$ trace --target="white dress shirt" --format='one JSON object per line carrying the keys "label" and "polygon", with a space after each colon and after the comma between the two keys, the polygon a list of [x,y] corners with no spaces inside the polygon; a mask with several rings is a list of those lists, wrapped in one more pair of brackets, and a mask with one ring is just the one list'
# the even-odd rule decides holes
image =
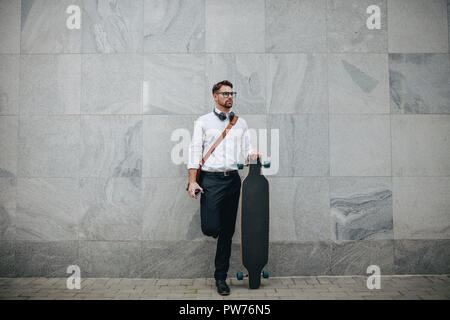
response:
{"label": "white dress shirt", "polygon": [[[237,170],[237,162],[248,164],[247,157],[253,150],[251,146],[247,123],[240,115],[237,121],[228,132],[226,136],[220,143],[202,166],[202,171],[220,172],[232,170]],[[226,114],[228,118],[222,121],[211,110],[211,112],[201,116],[194,122],[194,130],[191,143],[189,149],[189,159],[187,169],[198,169],[202,159],[220,136],[230,122],[229,117],[229,112]],[[216,113],[222,112],[215,107]]]}

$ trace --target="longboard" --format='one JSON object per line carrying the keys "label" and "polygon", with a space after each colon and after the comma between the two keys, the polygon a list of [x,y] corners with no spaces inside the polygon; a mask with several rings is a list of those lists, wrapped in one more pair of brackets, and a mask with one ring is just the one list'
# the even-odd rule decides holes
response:
{"label": "longboard", "polygon": [[[247,165],[249,168],[247,176],[243,180],[241,188],[241,253],[242,263],[249,273],[244,276],[249,278],[248,284],[250,289],[256,289],[260,287],[261,281],[261,275],[265,278],[269,278],[269,273],[266,271],[261,272],[268,261],[269,233],[269,185],[267,180],[261,173],[261,163],[259,157],[256,161],[252,159]],[[237,279],[241,281],[244,277],[243,272],[237,272]],[[270,168],[270,162],[265,162],[263,167]],[[238,164],[238,169],[243,169],[243,164]]]}

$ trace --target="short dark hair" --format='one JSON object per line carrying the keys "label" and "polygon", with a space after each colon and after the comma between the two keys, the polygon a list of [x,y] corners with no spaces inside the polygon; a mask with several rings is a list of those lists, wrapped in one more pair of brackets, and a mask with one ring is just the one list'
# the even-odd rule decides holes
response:
{"label": "short dark hair", "polygon": [[223,80],[223,81],[217,83],[213,86],[212,91],[213,94],[217,92],[221,87],[221,86],[225,85],[230,87],[233,88],[233,87],[232,83],[227,80]]}

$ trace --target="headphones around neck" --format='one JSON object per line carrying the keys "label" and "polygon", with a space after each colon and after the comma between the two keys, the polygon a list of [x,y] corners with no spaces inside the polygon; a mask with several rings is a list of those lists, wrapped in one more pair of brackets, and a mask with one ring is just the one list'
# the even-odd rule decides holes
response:
{"label": "headphones around neck", "polygon": [[[222,112],[218,113],[217,113],[215,109],[213,110],[216,116],[222,121],[226,120],[227,117],[225,113]],[[233,120],[234,116],[234,112],[232,110],[229,114],[230,122]]]}

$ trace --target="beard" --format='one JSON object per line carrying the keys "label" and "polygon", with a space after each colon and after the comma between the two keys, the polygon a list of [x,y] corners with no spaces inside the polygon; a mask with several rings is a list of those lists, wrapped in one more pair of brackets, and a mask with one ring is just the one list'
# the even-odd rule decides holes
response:
{"label": "beard", "polygon": [[228,109],[232,107],[233,103],[233,101],[230,102],[232,103],[225,102],[225,103],[220,106],[222,106]]}

